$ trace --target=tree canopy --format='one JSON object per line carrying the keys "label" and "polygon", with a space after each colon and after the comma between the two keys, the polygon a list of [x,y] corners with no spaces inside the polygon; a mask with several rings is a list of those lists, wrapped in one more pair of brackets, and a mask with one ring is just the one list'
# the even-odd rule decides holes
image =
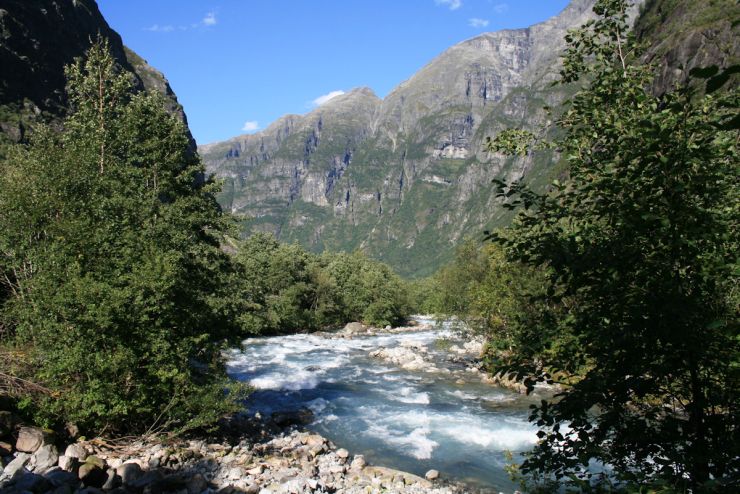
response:
{"label": "tree canopy", "polygon": [[[520,183],[499,183],[501,196],[511,208],[522,208],[510,230],[492,237],[504,247],[510,260],[542,269],[547,273],[546,312],[525,322],[518,335],[552,334],[545,349],[522,337],[512,366],[525,374],[549,381],[555,371],[580,375],[580,381],[568,384],[561,395],[534,408],[531,417],[540,428],[540,442],[521,468],[533,480],[567,483],[584,491],[596,484],[647,485],[699,492],[719,490],[736,481],[740,469],[738,319],[738,225],[740,198],[738,187],[738,88],[721,88],[736,68],[695,70],[693,75],[707,81],[700,90],[687,86],[657,97],[648,91],[653,69],[640,63],[639,50],[629,33],[626,0],[598,0],[594,9],[598,17],[568,35],[561,82],[581,85],[556,121],[561,137],[551,142],[532,143],[535,134],[514,129],[489,141],[491,151],[525,152],[542,145],[555,148],[568,163],[568,178],[554,182],[548,194],[536,194]],[[590,468],[593,460],[607,467],[605,474]]]}

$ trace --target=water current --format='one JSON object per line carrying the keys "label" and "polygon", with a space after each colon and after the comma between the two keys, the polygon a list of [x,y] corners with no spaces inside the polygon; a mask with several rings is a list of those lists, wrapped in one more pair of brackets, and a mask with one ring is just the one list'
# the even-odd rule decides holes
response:
{"label": "water current", "polygon": [[[445,477],[494,491],[512,492],[517,486],[510,481],[506,472],[507,452],[517,454],[532,447],[537,440],[534,427],[527,422],[528,406],[542,397],[535,395],[526,397],[505,389],[482,383],[479,375],[466,370],[466,364],[450,362],[450,354],[439,340],[454,343],[461,337],[446,324],[430,327],[431,319],[419,318],[422,328],[401,333],[345,338],[306,334],[244,340],[242,348],[231,351],[228,368],[231,377],[250,383],[256,390],[246,402],[250,413],[270,414],[275,411],[289,411],[306,407],[313,411],[313,419],[308,428],[323,435],[353,454],[363,454],[370,463],[411,472],[422,476],[430,469],[436,469]],[[440,372],[408,371],[369,356],[371,351],[381,348],[394,348],[410,344],[423,347]]]}

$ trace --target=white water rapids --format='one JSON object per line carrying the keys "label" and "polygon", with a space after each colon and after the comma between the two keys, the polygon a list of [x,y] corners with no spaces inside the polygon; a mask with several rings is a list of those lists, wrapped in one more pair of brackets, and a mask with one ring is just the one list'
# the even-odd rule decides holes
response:
{"label": "white water rapids", "polygon": [[[455,334],[446,326],[399,333],[341,338],[307,334],[246,339],[241,349],[230,352],[228,370],[234,378],[248,382],[257,389],[246,402],[250,412],[268,413],[308,407],[314,412],[313,422],[307,426],[355,454],[363,454],[370,463],[399,469],[422,475],[429,469],[438,469],[445,477],[511,493],[516,487],[504,471],[507,450],[515,454],[530,449],[536,442],[536,430],[527,420],[528,406],[540,397],[525,397],[504,389],[481,383],[479,376],[465,370],[465,364],[449,362],[449,352],[437,348],[435,341],[441,338],[455,340]],[[368,353],[381,347],[393,348],[410,343],[424,346],[427,354],[441,372],[412,372],[370,357]]]}

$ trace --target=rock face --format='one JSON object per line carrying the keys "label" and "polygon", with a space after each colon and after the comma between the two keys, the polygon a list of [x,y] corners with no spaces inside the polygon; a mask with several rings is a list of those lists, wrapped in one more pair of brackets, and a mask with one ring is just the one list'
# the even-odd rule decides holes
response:
{"label": "rock face", "polygon": [[220,199],[225,209],[251,216],[254,229],[273,231],[286,241],[296,240],[315,250],[344,250],[363,249],[407,275],[425,275],[450,258],[456,243],[465,235],[480,235],[486,226],[504,225],[509,219],[492,192],[491,180],[496,177],[546,182],[553,172],[552,155],[543,152],[520,160],[491,155],[484,151],[485,138],[513,125],[534,128],[547,123],[541,105],[554,104],[564,97],[563,89],[548,86],[558,73],[558,59],[566,30],[581,24],[590,16],[594,0],[574,0],[559,16],[529,28],[482,34],[448,49],[381,100],[365,87],[332,99],[305,116],[284,116],[262,132],[198,148],[209,171],[226,182]]}
{"label": "rock face", "polygon": [[[711,2],[698,2],[691,0],[650,0],[645,2],[644,8],[636,23],[635,28],[638,39],[648,47],[644,61],[656,64],[657,75],[654,85],[654,93],[661,94],[670,90],[677,83],[686,82],[689,71],[694,68],[715,65],[724,68],[740,63],[740,38],[735,20],[740,18],[740,4],[732,0],[718,0]],[[734,76],[736,84],[738,76]]]}
{"label": "rock face", "polygon": [[[134,74],[137,89],[148,89],[160,92],[165,95],[169,103],[170,110],[185,121],[184,113],[164,76],[133,52],[124,46],[120,36],[110,28],[100,12],[94,0],[49,0],[39,1],[17,0],[0,0],[0,65],[2,72],[0,79],[0,139],[20,140],[24,138],[29,123],[40,120],[51,121],[64,114],[66,106],[64,67],[83,55],[99,34],[109,41],[112,54],[123,68]],[[193,149],[195,144],[191,137]]]}
{"label": "rock face", "polygon": [[[549,85],[559,74],[559,59],[566,30],[578,26],[591,16],[594,0],[573,0],[559,16],[528,28],[483,34],[451,47],[381,100],[365,87],[333,99],[305,116],[285,116],[262,132],[198,148],[209,171],[226,182],[220,201],[225,208],[251,217],[251,229],[273,231],[285,241],[297,241],[313,250],[364,250],[373,257],[387,262],[403,275],[428,275],[451,257],[458,242],[465,236],[481,237],[484,230],[507,225],[512,217],[495,196],[491,179],[523,180],[539,191],[564,170],[551,152],[538,152],[522,158],[509,158],[484,151],[485,138],[512,126],[538,130],[548,125],[548,117],[542,110],[544,104],[556,108],[572,89]],[[691,67],[715,64],[726,66],[738,63],[740,37],[731,21],[740,15],[740,7],[735,1],[649,0],[644,3],[636,25],[637,37],[649,47],[646,59],[659,65],[655,88],[659,94],[684,79]]]}

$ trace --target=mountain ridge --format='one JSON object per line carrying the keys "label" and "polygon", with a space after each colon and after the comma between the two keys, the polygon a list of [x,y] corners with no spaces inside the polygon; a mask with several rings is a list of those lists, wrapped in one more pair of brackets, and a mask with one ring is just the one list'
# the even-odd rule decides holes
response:
{"label": "mountain ridge", "polygon": [[[516,178],[532,167],[532,156],[513,164],[509,158],[488,155],[483,145],[486,136],[509,126],[509,121],[524,118],[532,126],[544,123],[544,115],[532,105],[523,116],[522,102],[508,95],[524,87],[530,93],[552,93],[547,83],[556,77],[551,68],[556,65],[566,28],[578,26],[589,17],[594,0],[575,0],[556,17],[526,28],[484,33],[451,46],[382,98],[356,88],[301,116],[284,116],[260,132],[199,147],[208,171],[225,181],[220,200],[225,209],[248,216],[247,228],[271,231],[287,241],[297,241],[314,250],[364,250],[409,275],[427,274],[450,257],[456,243],[464,236],[478,234],[492,223],[490,211],[497,208],[490,187],[491,179],[501,176]],[[500,104],[508,109],[492,117]]]}

